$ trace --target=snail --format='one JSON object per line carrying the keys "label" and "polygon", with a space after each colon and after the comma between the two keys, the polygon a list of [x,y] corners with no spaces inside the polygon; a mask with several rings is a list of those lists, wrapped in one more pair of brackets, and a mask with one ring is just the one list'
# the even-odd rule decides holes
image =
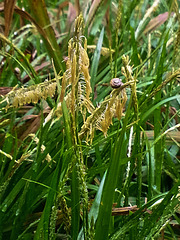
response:
{"label": "snail", "polygon": [[113,78],[112,80],[111,78],[110,85],[111,87],[116,89],[117,88],[121,87],[123,84],[122,79],[118,78]]}

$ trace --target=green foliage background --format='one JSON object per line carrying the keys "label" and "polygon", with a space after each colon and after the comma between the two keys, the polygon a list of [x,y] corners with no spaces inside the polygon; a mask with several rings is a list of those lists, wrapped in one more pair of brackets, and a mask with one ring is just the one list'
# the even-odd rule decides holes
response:
{"label": "green foliage background", "polygon": [[[164,1],[122,1],[77,1],[54,1],[34,0],[18,1],[5,1],[0,4],[0,131],[0,239],[97,239],[178,239],[180,232],[179,226],[180,220],[179,189],[180,179],[179,148],[180,112],[179,105],[180,99],[179,95],[180,57],[179,51],[180,29],[179,0]],[[112,78],[121,78],[126,87],[127,101],[120,120],[114,114],[106,135],[99,129],[101,110],[107,100],[108,104],[118,90],[112,90],[109,83]],[[63,86],[63,77],[71,71],[73,67],[68,68],[67,63],[70,58],[69,51],[76,64],[75,80],[80,81],[86,79],[85,91],[83,97],[87,99],[86,112],[81,113],[81,99],[77,96],[78,86],[71,82]],[[89,100],[86,94],[88,90],[85,72],[79,72],[83,67],[88,69],[91,77],[90,84],[92,91]],[[84,124],[87,119],[94,122],[87,127],[88,136],[80,138]],[[81,12],[85,23],[75,20]],[[66,96],[72,91],[74,85],[75,95]],[[72,38],[72,50],[67,51]],[[109,115],[102,118],[107,121],[111,120]],[[99,109],[99,115],[94,114]],[[62,102],[63,90],[65,95]],[[129,62],[125,60],[128,55]]]}

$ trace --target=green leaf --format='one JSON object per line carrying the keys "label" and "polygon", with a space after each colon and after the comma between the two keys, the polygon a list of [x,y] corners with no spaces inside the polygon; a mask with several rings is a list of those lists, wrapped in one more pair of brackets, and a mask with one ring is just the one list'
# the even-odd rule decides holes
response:
{"label": "green leaf", "polygon": [[90,72],[91,80],[91,86],[93,91],[94,91],[94,87],[96,82],[96,78],[98,67],[101,51],[103,41],[104,33],[104,26],[101,31],[100,36],[98,40],[98,41],[94,54],[92,63]]}

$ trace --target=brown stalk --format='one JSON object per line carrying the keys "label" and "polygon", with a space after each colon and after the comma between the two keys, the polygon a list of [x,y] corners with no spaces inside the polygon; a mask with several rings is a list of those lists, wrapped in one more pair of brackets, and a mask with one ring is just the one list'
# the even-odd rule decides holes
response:
{"label": "brown stalk", "polygon": [[[129,215],[130,212],[134,212],[133,213],[139,210],[139,207],[138,209],[136,204],[135,206],[128,207],[112,208],[112,216],[127,215]],[[142,210],[145,212],[148,212],[150,214],[153,212],[147,209]]]}

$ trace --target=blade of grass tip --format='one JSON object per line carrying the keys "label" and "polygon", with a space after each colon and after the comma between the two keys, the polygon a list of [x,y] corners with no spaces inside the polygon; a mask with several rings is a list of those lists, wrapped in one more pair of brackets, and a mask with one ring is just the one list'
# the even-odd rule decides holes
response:
{"label": "blade of grass tip", "polygon": [[98,41],[97,46],[95,50],[92,63],[90,71],[91,81],[91,85],[93,93],[93,95],[92,99],[94,99],[94,87],[96,82],[96,78],[98,66],[100,57],[101,51],[104,35],[104,26],[101,31],[100,36]]}
{"label": "blade of grass tip", "polygon": [[115,190],[116,185],[119,171],[121,155],[121,150],[126,130],[126,128],[131,110],[132,95],[131,95],[128,107],[123,124],[123,126],[122,130],[115,143],[114,150],[114,154],[111,160],[108,170],[107,175],[104,186],[102,196],[99,212],[96,224],[95,236],[95,240],[106,240],[108,237],[110,220],[111,216],[112,207]]}
{"label": "blade of grass tip", "polygon": [[[25,67],[28,69],[26,71],[29,76],[29,70],[31,74],[32,72],[32,75],[34,78],[36,84],[40,82],[38,77],[34,69],[31,65],[29,61],[21,50],[8,39],[2,34],[0,32],[0,39],[5,42],[15,50],[23,60],[24,66]],[[31,79],[31,76],[30,77]]]}

